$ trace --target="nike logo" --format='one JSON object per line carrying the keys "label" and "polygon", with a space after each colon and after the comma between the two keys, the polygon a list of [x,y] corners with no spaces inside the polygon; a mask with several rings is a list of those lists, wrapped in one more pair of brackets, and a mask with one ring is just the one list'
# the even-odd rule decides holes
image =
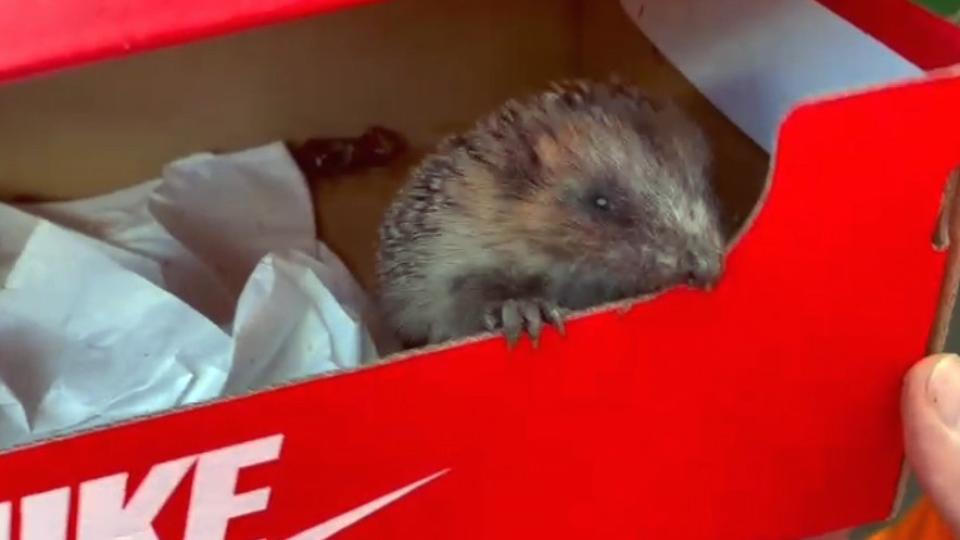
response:
{"label": "nike logo", "polygon": [[308,530],[289,538],[288,540],[324,540],[330,538],[340,532],[425,485],[448,473],[451,469],[445,469],[414,482],[339,515],[324,522]]}

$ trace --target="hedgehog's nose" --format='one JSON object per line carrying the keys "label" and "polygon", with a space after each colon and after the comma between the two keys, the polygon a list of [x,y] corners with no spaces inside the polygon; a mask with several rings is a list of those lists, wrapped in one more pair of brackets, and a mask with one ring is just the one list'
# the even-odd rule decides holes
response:
{"label": "hedgehog's nose", "polygon": [[718,280],[722,270],[722,261],[721,257],[704,256],[691,253],[687,253],[684,260],[686,272],[687,284],[692,287],[710,290]]}

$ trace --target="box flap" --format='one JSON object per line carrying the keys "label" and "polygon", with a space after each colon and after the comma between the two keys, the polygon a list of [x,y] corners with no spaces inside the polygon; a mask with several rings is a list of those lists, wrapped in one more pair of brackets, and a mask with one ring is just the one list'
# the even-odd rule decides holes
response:
{"label": "box flap", "polygon": [[[924,69],[814,0],[674,0],[666,1],[620,0],[627,13],[656,46],[710,101],[759,145],[771,152],[783,117],[801,101],[917,77],[923,74]],[[850,2],[867,7],[870,2]]]}
{"label": "box flap", "polygon": [[247,0],[240,2],[223,2],[215,0],[166,0],[161,2],[145,0],[58,0],[20,2],[8,5],[0,11],[0,33],[3,37],[3,44],[0,48],[0,81],[93,61],[186,42],[193,40],[354,5],[366,4],[378,0]]}
{"label": "box flap", "polygon": [[943,68],[960,62],[960,26],[937,14],[918,5],[919,0],[816,0],[820,3],[888,46],[923,69]]}

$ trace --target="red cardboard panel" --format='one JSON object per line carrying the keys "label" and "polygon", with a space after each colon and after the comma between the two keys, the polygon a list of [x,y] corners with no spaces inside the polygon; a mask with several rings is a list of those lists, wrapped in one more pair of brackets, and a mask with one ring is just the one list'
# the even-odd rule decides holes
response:
{"label": "red cardboard panel", "polygon": [[26,75],[170,45],[355,5],[370,3],[378,0],[236,0],[229,2],[213,0],[29,0],[8,2],[0,10],[0,81]]}
{"label": "red cardboard panel", "polygon": [[157,533],[161,539],[285,539],[482,538],[562,538],[793,539],[887,516],[892,506],[902,459],[898,402],[901,375],[923,355],[938,303],[946,256],[932,249],[931,240],[948,171],[960,163],[955,131],[960,115],[960,76],[955,75],[799,107],[783,124],[769,197],[753,226],[732,253],[724,282],[711,294],[679,290],[624,312],[609,311],[572,322],[566,339],[550,332],[536,352],[527,342],[510,354],[501,340],[489,340],[29,448],[0,457],[0,540],[77,537],[88,540]]}
{"label": "red cardboard panel", "polygon": [[960,27],[909,0],[818,0],[821,4],[858,27],[922,69],[936,69],[960,63]]}

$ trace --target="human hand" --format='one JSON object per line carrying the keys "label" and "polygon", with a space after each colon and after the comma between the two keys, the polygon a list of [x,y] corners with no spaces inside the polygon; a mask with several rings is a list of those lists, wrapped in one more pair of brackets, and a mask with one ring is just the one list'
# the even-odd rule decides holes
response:
{"label": "human hand", "polygon": [[907,460],[921,487],[938,511],[943,520],[954,533],[954,537],[960,537],[960,360],[957,356],[944,354],[929,357],[914,366],[905,377],[901,402]]}
{"label": "human hand", "polygon": [[[952,529],[954,538],[960,538],[960,360],[957,356],[944,354],[929,357],[916,364],[905,377],[901,397],[901,404],[907,460],[927,498],[895,525],[871,536],[870,540],[889,540],[925,538],[943,540],[946,528]],[[848,540],[850,531],[842,531],[808,540]]]}

